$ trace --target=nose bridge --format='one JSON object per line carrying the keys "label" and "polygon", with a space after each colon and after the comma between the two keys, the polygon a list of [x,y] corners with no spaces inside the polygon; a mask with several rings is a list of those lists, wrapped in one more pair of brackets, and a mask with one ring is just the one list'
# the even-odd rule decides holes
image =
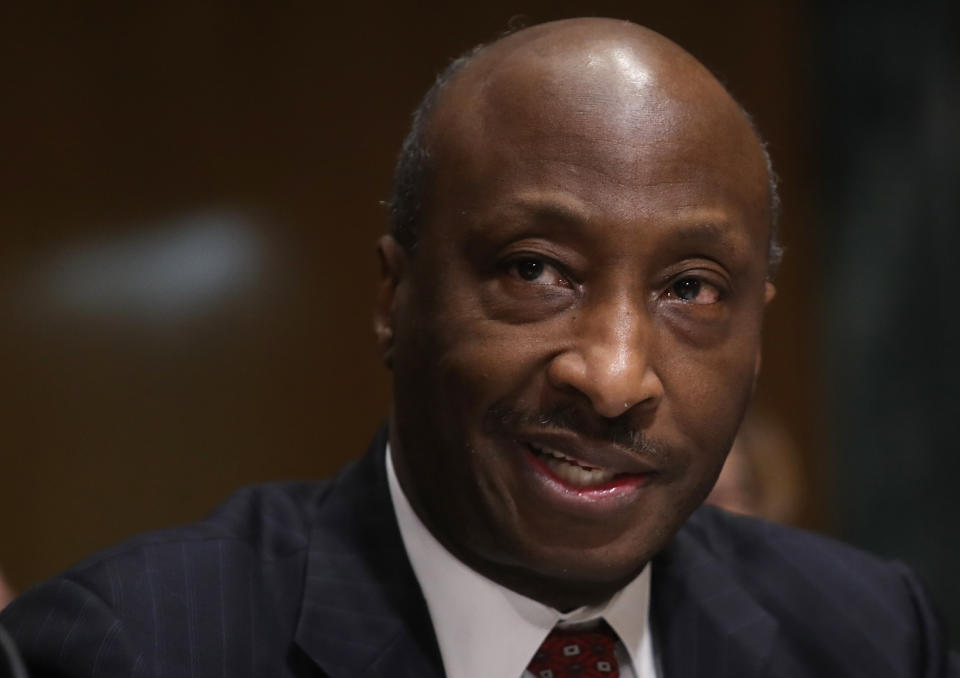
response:
{"label": "nose bridge", "polygon": [[584,359],[587,363],[594,379],[615,381],[632,376],[640,376],[636,372],[644,370],[649,347],[650,329],[645,310],[632,303],[625,294],[614,298],[601,301],[585,314],[578,339]]}
{"label": "nose bridge", "polygon": [[652,323],[645,306],[626,294],[618,294],[597,301],[584,311],[577,323],[576,351],[582,370],[575,376],[580,380],[572,384],[589,398],[597,412],[607,417],[615,417],[641,402],[658,401],[662,388],[651,363],[654,337]]}

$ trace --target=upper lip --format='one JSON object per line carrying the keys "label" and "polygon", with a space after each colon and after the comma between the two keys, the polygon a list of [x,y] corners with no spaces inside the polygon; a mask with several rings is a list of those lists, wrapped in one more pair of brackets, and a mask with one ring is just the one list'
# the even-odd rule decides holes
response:
{"label": "upper lip", "polygon": [[519,433],[516,437],[517,440],[544,451],[554,451],[582,462],[586,465],[625,474],[642,474],[655,473],[659,470],[653,461],[623,447],[601,441],[588,439],[567,431],[539,431]]}

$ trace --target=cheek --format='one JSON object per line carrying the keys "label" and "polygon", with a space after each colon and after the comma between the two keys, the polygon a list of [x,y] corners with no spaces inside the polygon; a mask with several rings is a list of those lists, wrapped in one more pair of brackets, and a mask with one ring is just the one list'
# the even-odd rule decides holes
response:
{"label": "cheek", "polygon": [[467,294],[459,293],[455,284],[448,284],[443,293],[419,296],[417,309],[404,315],[417,318],[417,322],[405,324],[398,333],[395,346],[394,370],[395,390],[408,401],[415,397],[416,403],[397,401],[396,406],[416,415],[421,424],[443,429],[444,444],[461,444],[474,438],[482,425],[483,415],[493,402],[513,396],[535,373],[537,342],[524,337],[516,328],[487,318],[480,304]]}
{"label": "cheek", "polygon": [[719,467],[735,436],[753,389],[759,338],[759,333],[755,336],[733,336],[721,345],[712,347],[708,350],[684,350],[672,345],[661,365],[661,378],[664,383],[665,397],[663,414],[669,417],[677,431],[688,439],[704,464]]}
{"label": "cheek", "polygon": [[451,276],[445,294],[434,298],[434,304],[419,315],[430,323],[417,328],[417,334],[430,344],[423,352],[425,360],[422,368],[432,375],[437,386],[445,391],[446,396],[464,405],[503,398],[532,376],[541,362],[540,355],[550,341],[549,323],[533,323],[511,324],[492,314],[482,298],[483,288],[471,278],[464,280]]}
{"label": "cheek", "polygon": [[440,348],[435,356],[435,368],[438,382],[455,405],[463,409],[461,414],[473,423],[495,403],[505,400],[515,403],[526,400],[525,393],[534,392],[532,388],[542,370],[543,359],[541,355],[544,339],[536,336],[531,337],[508,326],[488,321],[460,323],[461,330],[452,342]]}

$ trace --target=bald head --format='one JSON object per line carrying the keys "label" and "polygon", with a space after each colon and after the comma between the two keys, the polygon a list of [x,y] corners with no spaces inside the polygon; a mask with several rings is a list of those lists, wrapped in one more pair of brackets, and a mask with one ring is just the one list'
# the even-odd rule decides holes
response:
{"label": "bald head", "polygon": [[[648,29],[626,21],[592,18],[558,21],[530,27],[474,49],[450,64],[421,102],[398,160],[392,204],[393,235],[408,249],[413,249],[439,189],[437,183],[447,172],[457,172],[489,134],[522,136],[591,135],[606,164],[630,164],[636,145],[623,143],[626,138],[657,149],[668,159],[680,134],[715,147],[715,153],[734,157],[748,181],[757,181],[770,229],[768,267],[771,277],[781,256],[775,232],[778,203],[775,179],[766,150],[746,112],[704,66],[674,42]],[[689,166],[678,171],[697,172],[698,168]]]}

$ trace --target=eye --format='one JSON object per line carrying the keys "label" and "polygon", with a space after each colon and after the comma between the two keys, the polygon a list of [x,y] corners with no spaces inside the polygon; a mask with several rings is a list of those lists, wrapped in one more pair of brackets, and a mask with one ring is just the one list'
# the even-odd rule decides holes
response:
{"label": "eye", "polygon": [[564,287],[571,287],[570,282],[552,265],[543,259],[528,256],[516,259],[508,264],[507,271],[523,281],[540,285],[550,285]]}
{"label": "eye", "polygon": [[671,284],[667,291],[668,296],[675,298],[683,302],[697,304],[714,304],[721,300],[721,290],[711,283],[698,277],[689,276],[678,279]]}
{"label": "eye", "polygon": [[518,275],[523,279],[529,281],[533,281],[540,277],[543,274],[544,266],[543,262],[531,259],[527,259],[517,263],[516,265]]}

